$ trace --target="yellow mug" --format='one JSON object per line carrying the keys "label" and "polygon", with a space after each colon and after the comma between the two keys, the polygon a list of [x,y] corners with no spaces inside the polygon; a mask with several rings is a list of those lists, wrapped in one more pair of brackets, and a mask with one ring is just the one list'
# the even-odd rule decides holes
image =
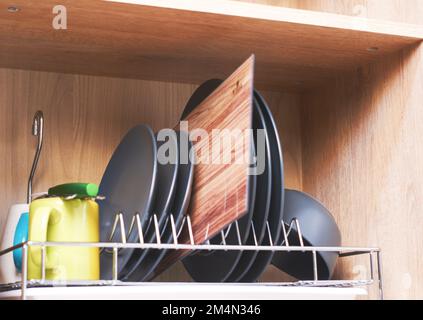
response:
{"label": "yellow mug", "polygon": [[[94,200],[78,199],[68,200],[58,197],[35,200],[31,203],[29,213],[29,222],[28,237],[29,241],[46,242],[99,242],[99,206]],[[75,247],[65,247],[47,247],[45,255],[45,278],[48,280],[99,280],[100,275],[99,256],[99,248]],[[42,266],[42,247],[30,246],[28,252],[28,280],[41,279],[42,275],[41,264]]]}

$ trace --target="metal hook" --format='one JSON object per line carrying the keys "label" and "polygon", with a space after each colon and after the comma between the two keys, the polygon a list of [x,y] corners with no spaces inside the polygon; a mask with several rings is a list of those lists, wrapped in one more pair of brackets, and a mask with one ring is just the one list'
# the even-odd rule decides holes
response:
{"label": "metal hook", "polygon": [[37,147],[30,174],[28,182],[27,195],[27,201],[28,205],[31,202],[32,198],[32,184],[36,169],[37,169],[38,162],[41,152],[43,144],[43,137],[44,121],[43,112],[41,111],[37,111],[33,119],[32,132],[33,135],[38,137]]}

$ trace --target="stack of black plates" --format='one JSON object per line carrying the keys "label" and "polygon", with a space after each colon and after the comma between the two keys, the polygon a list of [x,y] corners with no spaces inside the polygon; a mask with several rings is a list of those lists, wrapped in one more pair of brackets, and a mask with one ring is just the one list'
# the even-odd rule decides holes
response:
{"label": "stack of black plates", "polygon": [[[172,224],[180,230],[189,205],[193,180],[194,170],[192,145],[187,133],[166,130],[155,135],[147,125],[140,125],[129,131],[114,153],[107,167],[100,185],[100,193],[107,198],[100,202],[101,242],[122,242],[121,228],[117,228],[115,234],[111,236],[116,216],[122,213],[127,242],[135,243],[140,241],[140,233],[134,222],[134,216],[139,215],[144,243],[174,243]],[[339,246],[341,237],[333,217],[320,203],[303,193],[288,190],[285,197],[282,150],[278,133],[271,111],[262,96],[255,90],[253,102],[251,157],[256,160],[250,172],[248,183],[248,212],[239,220],[233,223],[219,235],[209,241],[213,244],[242,245],[260,245],[265,246],[282,244],[281,229],[284,222],[288,225],[294,217],[302,223],[302,236],[305,244],[319,246]],[[256,282],[271,263],[299,279],[311,278],[310,269],[304,265],[310,260],[310,255],[278,253],[267,251],[217,250],[193,252],[183,260],[184,266],[195,281],[202,282]],[[118,279],[132,282],[147,281],[154,277],[156,268],[165,256],[167,250],[157,249],[125,249],[118,252]],[[198,87],[188,102],[180,119],[184,119],[221,84],[222,80],[211,80]],[[319,278],[330,279],[338,256],[331,253],[318,255]],[[113,253],[104,249],[101,255],[101,278],[107,280],[113,277]],[[292,232],[290,242],[295,244],[295,239]]]}
{"label": "stack of black plates", "polygon": [[[258,159],[255,169],[256,175],[250,175],[249,182],[249,212],[237,222],[241,240],[238,236],[238,231],[233,224],[225,232],[227,245],[238,245],[240,240],[242,245],[252,245],[256,244],[269,245],[271,241],[277,244],[281,231],[281,223],[283,216],[284,188],[283,173],[283,161],[278,132],[271,111],[259,93],[255,91],[254,98],[253,120],[254,138],[252,142],[252,153]],[[200,282],[254,282],[260,277],[272,260],[273,252],[269,251],[262,252],[246,251],[226,251],[219,250],[208,252],[194,252],[183,260],[185,267],[194,280]],[[199,87],[189,101],[183,113],[182,120],[223,82],[219,80],[210,80]],[[210,241],[213,245],[223,242],[220,235]]]}
{"label": "stack of black plates", "polygon": [[[189,141],[186,133],[167,134],[165,142],[154,134],[148,126],[140,125],[129,131],[114,153],[107,167],[100,185],[100,193],[107,198],[100,203],[101,221],[101,242],[113,241],[120,242],[122,238],[119,227],[111,240],[111,231],[117,214],[122,213],[128,242],[139,242],[139,233],[136,226],[131,229],[134,215],[139,214],[142,230],[143,240],[147,243],[157,243],[157,230],[159,230],[161,243],[170,243],[174,241],[170,218],[172,215],[177,229],[180,228],[189,204],[193,179],[194,167],[190,156],[180,157],[181,148],[190,153],[192,145],[188,142],[188,148],[183,148],[180,141]],[[277,128],[269,108],[259,93],[255,91],[254,98],[252,126],[254,134],[251,143],[251,155],[256,161],[249,176],[248,187],[249,210],[246,215],[223,231],[227,245],[266,245],[279,242],[284,200],[283,159]],[[255,282],[272,261],[273,251],[229,251],[217,250],[194,252],[183,260],[184,265],[194,280],[201,282]],[[118,254],[118,279],[133,282],[151,280],[155,270],[167,251],[156,249],[121,249]],[[219,80],[210,80],[198,88],[189,101],[182,115],[182,120],[189,114],[223,82]],[[101,253],[101,279],[112,279],[113,254],[106,250]],[[222,235],[209,240],[213,244],[222,244]],[[189,159],[188,163],[182,163],[181,158]]]}
{"label": "stack of black plates", "polygon": [[[161,243],[170,243],[174,241],[171,224],[171,215],[177,229],[180,227],[189,204],[193,180],[194,166],[190,156],[183,156],[189,162],[183,163],[179,158],[181,150],[185,152],[191,152],[191,143],[184,147],[180,145],[180,141],[188,141],[188,137],[182,137],[185,133],[176,133],[168,131],[166,137],[155,136],[149,126],[141,125],[130,130],[123,139],[110,160],[102,179],[100,186],[100,194],[106,196],[105,200],[100,202],[100,236],[102,242],[114,241],[120,242],[122,238],[119,227],[111,240],[110,238],[116,214],[122,213],[128,242],[139,242],[139,233],[136,227],[129,229],[135,215],[139,214],[144,242],[149,243],[157,243],[157,229],[159,230]],[[118,254],[118,278],[127,281],[145,281],[153,274],[155,269],[166,253],[165,250],[149,249],[122,249]],[[106,250],[101,253],[101,279],[112,279],[112,253]]]}

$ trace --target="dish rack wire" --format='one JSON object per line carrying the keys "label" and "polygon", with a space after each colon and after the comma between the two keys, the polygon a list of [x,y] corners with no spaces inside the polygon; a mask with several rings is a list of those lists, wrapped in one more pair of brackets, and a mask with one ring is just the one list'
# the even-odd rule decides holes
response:
{"label": "dish rack wire", "polygon": [[[21,280],[15,283],[7,284],[0,284],[0,291],[21,289],[21,299],[26,299],[27,289],[33,287],[70,286],[131,286],[143,284],[139,282],[123,282],[118,279],[118,255],[120,250],[129,249],[187,250],[200,251],[212,251],[216,250],[231,251],[257,251],[290,252],[300,252],[304,253],[311,252],[312,256],[312,267],[314,279],[309,281],[269,283],[257,283],[256,285],[292,287],[328,287],[341,288],[373,286],[377,284],[379,297],[383,301],[383,286],[381,256],[380,248],[356,247],[322,247],[304,246],[299,219],[293,219],[289,225],[281,221],[283,240],[280,245],[275,244],[271,234],[269,222],[266,223],[265,237],[268,237],[268,245],[259,244],[253,221],[251,227],[254,243],[250,245],[243,244],[238,221],[233,222],[227,229],[220,232],[221,243],[217,244],[211,244],[206,233],[204,242],[200,244],[194,242],[194,237],[190,216],[184,216],[181,226],[177,229],[173,215],[169,213],[165,225],[170,223],[173,243],[162,243],[160,230],[157,215],[153,214],[150,218],[146,230],[153,225],[155,234],[155,242],[145,242],[139,213],[133,215],[128,235],[137,230],[139,237],[139,243],[128,243],[123,215],[121,211],[115,215],[114,222],[110,233],[109,242],[49,242],[27,241],[4,250],[0,252],[0,256],[11,254],[14,250],[22,249],[22,267]],[[102,252],[113,255],[112,264],[113,280],[92,280],[88,281],[58,280],[46,280],[46,251],[47,247],[75,247],[98,248]],[[368,255],[370,271],[367,279],[359,280],[337,280],[331,281],[319,280],[318,273],[317,253],[334,252],[339,253],[339,258]],[[33,280],[27,280],[28,247],[41,247],[41,279]],[[237,244],[228,244],[226,239],[231,228],[235,228],[237,236]],[[190,243],[179,243],[178,239],[184,227],[188,230]],[[297,233],[299,245],[290,245],[289,236],[293,229]],[[120,242],[113,241],[118,229],[120,230]]]}

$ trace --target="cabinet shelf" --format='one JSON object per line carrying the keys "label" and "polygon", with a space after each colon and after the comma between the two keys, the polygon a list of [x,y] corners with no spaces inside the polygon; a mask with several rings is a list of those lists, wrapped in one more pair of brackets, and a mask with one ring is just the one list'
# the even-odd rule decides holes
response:
{"label": "cabinet shelf", "polygon": [[2,46],[0,53],[0,67],[80,74],[156,80],[172,82],[199,83],[209,78],[224,77],[252,53],[256,54],[256,79],[258,87],[277,90],[289,88],[302,89],[316,86],[344,71],[418,43],[423,39],[423,28],[419,26],[323,13],[223,0],[203,1],[129,0],[117,2],[84,0],[62,1],[67,10],[67,30],[55,30],[52,26],[53,16],[52,9],[57,3],[51,0],[36,2],[17,0],[12,3],[20,10],[13,12],[8,11],[7,3],[0,9],[0,39]]}
{"label": "cabinet shelf", "polygon": [[[306,300],[351,300],[367,296],[367,290],[363,288],[347,287],[348,288],[320,287],[280,286],[268,284],[200,284],[194,283],[190,284],[184,283],[144,283],[146,284],[107,286],[41,287],[27,288],[26,299],[32,300],[55,299],[84,299],[124,299],[147,300],[193,300],[268,300],[293,300],[297,299]],[[0,299],[21,299],[21,290],[17,289],[12,291],[0,292]]]}

